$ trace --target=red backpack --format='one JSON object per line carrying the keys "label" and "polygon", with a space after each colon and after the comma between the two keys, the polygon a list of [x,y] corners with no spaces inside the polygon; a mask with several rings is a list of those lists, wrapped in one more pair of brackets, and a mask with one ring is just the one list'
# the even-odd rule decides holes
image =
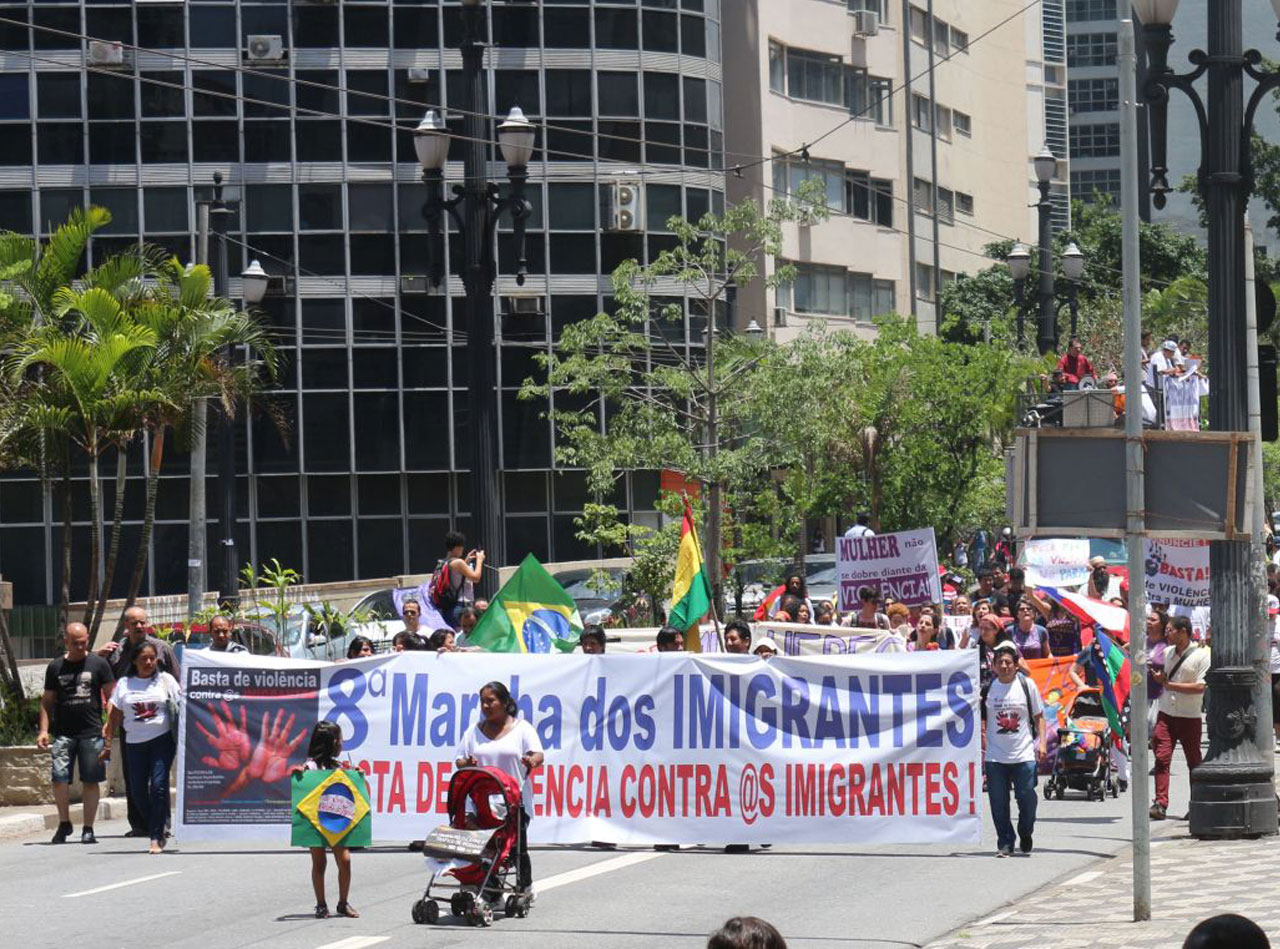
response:
{"label": "red backpack", "polygon": [[432,605],[445,617],[457,605],[458,597],[453,588],[450,561],[446,558],[439,563],[431,581],[429,589],[429,597]]}

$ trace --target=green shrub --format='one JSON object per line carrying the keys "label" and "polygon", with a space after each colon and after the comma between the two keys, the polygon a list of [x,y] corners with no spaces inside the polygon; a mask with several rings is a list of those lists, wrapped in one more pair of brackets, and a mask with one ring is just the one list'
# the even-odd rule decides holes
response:
{"label": "green shrub", "polygon": [[0,742],[0,746],[27,745],[33,744],[38,733],[39,717],[39,696],[33,696],[20,700],[8,687],[0,686]]}

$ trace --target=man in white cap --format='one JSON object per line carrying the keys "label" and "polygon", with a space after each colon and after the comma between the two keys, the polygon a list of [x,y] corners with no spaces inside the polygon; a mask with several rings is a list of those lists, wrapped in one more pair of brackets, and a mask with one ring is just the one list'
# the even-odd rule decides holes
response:
{"label": "man in white cap", "polygon": [[1166,339],[1162,344],[1161,348],[1151,356],[1150,365],[1150,371],[1153,381],[1153,387],[1159,391],[1163,391],[1165,378],[1180,373],[1183,365],[1183,361],[1176,339]]}
{"label": "man in white cap", "polygon": [[775,641],[770,637],[766,636],[757,641],[754,647],[753,652],[755,655],[765,660],[771,659],[778,654],[779,649]]}

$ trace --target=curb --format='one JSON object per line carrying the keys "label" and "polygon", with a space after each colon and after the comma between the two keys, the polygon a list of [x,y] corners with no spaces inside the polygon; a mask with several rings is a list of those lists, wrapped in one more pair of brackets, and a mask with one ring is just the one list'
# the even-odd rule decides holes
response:
{"label": "curb", "polygon": [[[0,816],[0,840],[9,840],[56,829],[58,825],[57,808],[49,804],[39,812]],[[127,803],[125,797],[107,797],[100,799],[96,820],[124,819],[127,815]],[[81,826],[83,814],[83,806],[79,803],[71,805],[70,814],[73,825]]]}

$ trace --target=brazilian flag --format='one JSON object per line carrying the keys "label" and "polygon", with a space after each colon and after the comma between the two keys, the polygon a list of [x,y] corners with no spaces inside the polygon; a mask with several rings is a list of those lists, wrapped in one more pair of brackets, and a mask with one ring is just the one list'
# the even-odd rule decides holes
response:
{"label": "brazilian flag", "polygon": [[291,845],[303,847],[371,846],[371,823],[368,787],[362,772],[354,770],[315,770],[296,773],[291,781],[292,797],[292,824]]}
{"label": "brazilian flag", "polygon": [[530,553],[496,596],[466,639],[466,644],[497,652],[549,653],[553,647],[564,652],[572,651],[577,645],[583,626],[575,601]]}

